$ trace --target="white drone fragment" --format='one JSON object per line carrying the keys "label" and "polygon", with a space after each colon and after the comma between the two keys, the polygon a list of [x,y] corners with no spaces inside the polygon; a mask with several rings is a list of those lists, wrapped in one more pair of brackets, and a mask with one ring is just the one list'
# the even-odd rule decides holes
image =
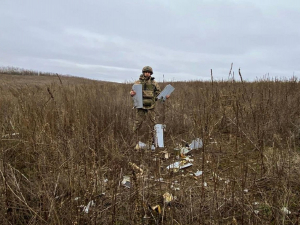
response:
{"label": "white drone fragment", "polygon": [[194,140],[193,140],[191,144],[189,146],[190,150],[202,148],[203,147],[203,143],[202,139],[198,138]]}
{"label": "white drone fragment", "polygon": [[198,171],[194,173],[194,176],[201,176],[203,173],[203,171],[197,170]]}
{"label": "white drone fragment", "polygon": [[161,124],[157,124],[154,126],[155,134],[155,142],[156,146],[161,147],[159,148],[163,148],[164,146],[164,134],[163,136],[165,125]]}
{"label": "white drone fragment", "polygon": [[282,206],[281,211],[284,215],[288,215],[291,214],[291,211],[288,210],[287,207],[283,207]]}
{"label": "white drone fragment", "polygon": [[134,103],[134,107],[137,108],[143,108],[143,99],[142,88],[142,84],[135,84],[132,86],[132,90],[136,92],[136,93],[132,98]]}
{"label": "white drone fragment", "polygon": [[91,207],[95,205],[95,203],[92,199],[87,205],[88,206],[84,206],[83,211],[83,212],[88,213],[90,208]]}
{"label": "white drone fragment", "polygon": [[164,89],[157,97],[158,100],[164,101],[166,100],[166,96],[170,95],[175,89],[172,85],[168,84]]}
{"label": "white drone fragment", "polygon": [[179,161],[176,162],[168,166],[167,165],[167,169],[183,169],[189,167],[193,165],[192,163],[188,163],[184,164]]}
{"label": "white drone fragment", "polygon": [[128,176],[123,176],[123,178],[122,182],[121,182],[123,186],[127,188],[131,188],[130,177]]}

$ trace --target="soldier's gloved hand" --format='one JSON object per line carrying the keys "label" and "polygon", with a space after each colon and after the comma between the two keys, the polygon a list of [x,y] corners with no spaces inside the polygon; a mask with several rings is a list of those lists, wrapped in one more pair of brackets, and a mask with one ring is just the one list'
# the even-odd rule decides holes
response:
{"label": "soldier's gloved hand", "polygon": [[136,92],[132,90],[130,93],[130,94],[132,98],[135,94],[136,96]]}

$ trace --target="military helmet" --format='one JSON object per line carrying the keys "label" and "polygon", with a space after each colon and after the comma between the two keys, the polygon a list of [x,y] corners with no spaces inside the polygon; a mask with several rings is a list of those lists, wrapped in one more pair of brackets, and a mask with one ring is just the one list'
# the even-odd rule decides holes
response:
{"label": "military helmet", "polygon": [[144,66],[142,70],[143,74],[145,72],[150,72],[152,76],[153,72],[153,71],[151,67],[149,66],[145,66],[145,68]]}

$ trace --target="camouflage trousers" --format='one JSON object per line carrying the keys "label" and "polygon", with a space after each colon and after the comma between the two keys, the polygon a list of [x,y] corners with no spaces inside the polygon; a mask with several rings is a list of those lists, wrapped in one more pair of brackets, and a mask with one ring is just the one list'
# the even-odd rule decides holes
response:
{"label": "camouflage trousers", "polygon": [[138,108],[140,109],[136,109],[136,117],[134,122],[133,131],[135,133],[137,133],[140,129],[144,121],[146,122],[148,126],[150,131],[152,132],[156,123],[156,113],[154,109],[146,109]]}

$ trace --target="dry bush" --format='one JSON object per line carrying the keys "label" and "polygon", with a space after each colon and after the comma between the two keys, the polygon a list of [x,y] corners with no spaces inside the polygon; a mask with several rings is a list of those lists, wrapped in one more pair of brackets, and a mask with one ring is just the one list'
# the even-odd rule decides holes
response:
{"label": "dry bush", "polygon": [[[54,76],[34,76],[0,75],[2,81],[0,87],[1,160],[0,165],[0,217],[2,224],[199,224],[294,224],[298,222],[299,212],[299,176],[300,158],[299,154],[300,104],[300,83],[296,80],[263,80],[251,83],[230,81],[199,82],[170,82],[176,89],[168,101],[157,105],[160,115],[160,122],[164,122],[167,126],[165,137],[166,150],[173,153],[172,149],[184,140],[188,142],[198,137],[202,138],[204,144],[203,148],[192,152],[194,160],[193,166],[178,172],[167,171],[166,166],[175,160],[173,156],[168,160],[161,160],[159,148],[154,152],[145,150],[136,151],[131,147],[134,113],[129,93],[132,84],[120,84]],[[126,189],[121,183],[124,175],[130,175],[132,188]],[[178,198],[170,203],[164,203],[163,196],[167,191]],[[196,178],[189,175],[198,169],[203,170],[203,175]],[[150,210],[149,206],[160,205],[162,213]],[[130,161],[143,169],[143,174],[130,166]],[[87,214],[83,208],[93,201]],[[283,206],[287,208],[291,213],[282,213]],[[156,180],[163,177],[162,183]],[[150,218],[143,219],[146,213]],[[180,189],[174,190],[175,184]],[[22,79],[22,84],[16,80]]]}

